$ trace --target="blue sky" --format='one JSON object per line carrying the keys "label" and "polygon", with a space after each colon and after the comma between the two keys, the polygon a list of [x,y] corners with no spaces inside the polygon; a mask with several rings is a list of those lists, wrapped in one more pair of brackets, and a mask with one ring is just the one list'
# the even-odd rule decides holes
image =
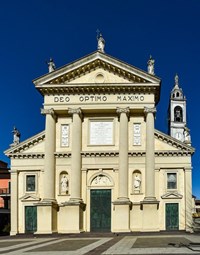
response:
{"label": "blue sky", "polygon": [[47,69],[46,60],[53,56],[57,67],[64,65],[96,50],[97,45],[96,38],[97,27],[101,31],[106,42],[106,53],[142,69],[146,70],[148,58],[151,54],[155,60],[155,74],[162,79],[161,98],[157,107],[156,128],[167,134],[167,113],[170,92],[173,87],[175,74],[179,74],[179,81],[187,100],[187,118],[188,126],[191,130],[192,144],[196,150],[193,160],[193,194],[200,198],[200,166],[199,161],[200,157],[199,114],[200,70],[200,0],[125,0],[104,0],[100,1],[92,0],[78,0],[74,1],[62,0],[9,0],[0,2],[0,29],[1,33],[0,48],[0,71],[1,77],[0,86],[1,90],[0,111],[1,122],[0,127],[0,159],[9,163],[9,159],[2,152],[7,149],[12,142],[12,132],[14,124],[22,133],[21,140],[24,140],[36,134],[44,129],[44,118],[40,113],[40,108],[42,108],[43,98],[35,89],[32,80],[46,73]]}

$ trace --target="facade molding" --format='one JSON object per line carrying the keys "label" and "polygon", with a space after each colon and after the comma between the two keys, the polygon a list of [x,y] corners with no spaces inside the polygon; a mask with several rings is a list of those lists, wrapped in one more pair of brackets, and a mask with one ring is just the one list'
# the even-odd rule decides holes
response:
{"label": "facade molding", "polygon": [[157,130],[155,130],[155,137],[160,140],[180,150],[182,150],[190,152],[191,156],[195,151],[196,150],[192,147],[181,142],[176,139],[161,132]]}
{"label": "facade molding", "polygon": [[[29,148],[34,146],[43,141],[44,141],[45,135],[45,131],[41,131],[43,132],[39,133],[32,137],[20,143],[16,146],[13,148],[11,148],[7,150],[4,152],[6,156],[10,157],[11,156],[15,154],[17,154],[24,151],[24,150],[29,149]],[[40,152],[39,154],[41,154]]]}

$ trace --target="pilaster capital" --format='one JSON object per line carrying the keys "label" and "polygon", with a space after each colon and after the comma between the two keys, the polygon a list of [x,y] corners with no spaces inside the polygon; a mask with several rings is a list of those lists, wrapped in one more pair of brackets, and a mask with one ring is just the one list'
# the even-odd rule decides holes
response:
{"label": "pilaster capital", "polygon": [[156,107],[151,108],[145,107],[144,108],[144,112],[147,116],[148,113],[151,113],[155,115],[156,111]]}
{"label": "pilaster capital", "polygon": [[83,116],[81,108],[70,108],[69,107],[68,112],[70,115],[78,114],[82,121],[83,117]]}
{"label": "pilaster capital", "polygon": [[119,117],[120,117],[121,114],[124,113],[128,116],[126,117],[129,117],[130,111],[129,107],[123,108],[117,107],[116,111]]}
{"label": "pilaster capital", "polygon": [[191,172],[192,171],[192,167],[188,167],[190,166],[184,168],[185,172]]}
{"label": "pilaster capital", "polygon": [[49,115],[47,114],[51,115],[56,121],[56,116],[55,112],[53,108],[47,109],[42,108],[41,110],[41,114],[44,115]]}

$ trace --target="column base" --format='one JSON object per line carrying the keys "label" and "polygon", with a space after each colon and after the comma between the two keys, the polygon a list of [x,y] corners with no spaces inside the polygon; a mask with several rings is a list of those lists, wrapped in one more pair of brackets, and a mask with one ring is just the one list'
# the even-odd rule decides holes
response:
{"label": "column base", "polygon": [[57,232],[57,212],[58,206],[55,200],[44,200],[40,202],[35,204],[37,207],[37,231],[34,233],[37,234],[51,234]]}
{"label": "column base", "polygon": [[18,232],[14,231],[10,231],[10,236],[13,236],[18,234]]}
{"label": "column base", "polygon": [[113,226],[114,226],[112,231],[115,232],[130,232],[130,211],[132,207],[132,204],[130,200],[126,198],[119,198],[119,199],[113,202],[114,208],[113,219],[114,217]]}
{"label": "column base", "polygon": [[60,207],[58,221],[58,232],[61,233],[79,233],[83,232],[83,211],[85,210],[85,206],[86,206],[82,201],[73,199],[71,201],[63,203],[59,205]]}
{"label": "column base", "polygon": [[155,232],[160,231],[159,222],[159,215],[158,211],[159,205],[159,201],[155,200],[145,200],[141,202],[141,209],[143,210],[142,223],[142,232]]}

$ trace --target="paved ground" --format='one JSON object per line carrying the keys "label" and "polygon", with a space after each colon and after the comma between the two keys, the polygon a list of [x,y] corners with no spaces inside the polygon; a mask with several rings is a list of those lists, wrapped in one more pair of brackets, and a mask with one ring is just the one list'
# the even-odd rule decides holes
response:
{"label": "paved ground", "polygon": [[26,236],[22,235],[13,237],[0,237],[0,254],[11,255],[65,255],[92,255],[105,254],[103,255],[119,254],[123,255],[128,254],[165,254],[171,255],[176,254],[200,254],[200,234],[188,234],[184,233],[170,234],[163,234],[118,234],[120,235],[112,234],[93,234],[65,235],[41,236]]}

